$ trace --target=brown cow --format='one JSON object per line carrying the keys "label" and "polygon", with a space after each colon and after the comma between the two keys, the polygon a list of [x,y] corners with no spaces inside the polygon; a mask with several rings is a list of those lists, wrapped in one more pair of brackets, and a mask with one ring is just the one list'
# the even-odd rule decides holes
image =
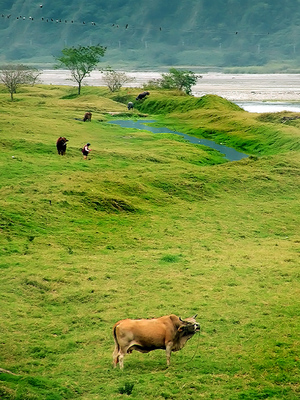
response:
{"label": "brown cow", "polygon": [[89,121],[91,121],[92,115],[92,113],[90,112],[86,112],[83,119],[84,122]]}
{"label": "brown cow", "polygon": [[121,370],[123,367],[123,361],[125,354],[130,354],[134,350],[145,353],[158,349],[166,349],[167,366],[171,365],[170,364],[171,351],[177,351],[183,348],[186,343],[196,332],[200,331],[200,326],[195,319],[197,315],[183,320],[177,316],[172,314],[170,315],[152,319],[135,319],[137,320],[128,319],[122,320],[116,323],[113,328],[113,333],[115,344],[115,348],[113,354],[113,364],[115,368],[119,362]]}
{"label": "brown cow", "polygon": [[68,139],[67,139],[64,137],[59,137],[57,140],[56,144],[57,150],[59,155],[65,155]]}

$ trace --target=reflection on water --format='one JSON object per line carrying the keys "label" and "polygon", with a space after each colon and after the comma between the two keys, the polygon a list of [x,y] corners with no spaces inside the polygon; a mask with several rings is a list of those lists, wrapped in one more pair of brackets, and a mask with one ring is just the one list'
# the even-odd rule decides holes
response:
{"label": "reflection on water", "polygon": [[234,103],[238,105],[238,106],[249,112],[254,113],[269,113],[285,111],[300,112],[300,103],[286,102],[267,102],[247,101],[242,101]]}
{"label": "reflection on water", "polygon": [[200,139],[186,134],[170,130],[167,128],[162,127],[158,128],[146,125],[144,124],[152,123],[156,120],[141,120],[137,121],[129,120],[117,120],[113,121],[110,121],[110,123],[118,125],[125,128],[130,128],[146,130],[150,131],[153,133],[169,133],[176,134],[183,137],[186,140],[194,144],[203,145],[214,149],[225,155],[223,156],[230,161],[237,161],[242,159],[248,157],[248,155],[244,153],[239,152],[232,148],[228,147],[224,145],[218,144],[211,140],[204,139]]}

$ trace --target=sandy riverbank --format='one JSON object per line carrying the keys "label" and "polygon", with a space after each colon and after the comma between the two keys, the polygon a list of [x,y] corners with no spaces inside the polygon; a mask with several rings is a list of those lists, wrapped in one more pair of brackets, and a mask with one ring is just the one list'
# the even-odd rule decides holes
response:
{"label": "sandy riverbank", "polygon": [[[228,74],[208,73],[202,75],[202,77],[193,88],[193,94],[198,97],[208,94],[215,94],[232,101],[300,101],[300,74]],[[69,85],[77,86],[71,79],[70,71],[60,70],[43,70],[41,77],[42,83],[46,84]],[[128,75],[136,80],[125,86],[130,87],[140,87],[151,79],[155,79],[160,77],[160,73],[156,72],[129,72]],[[93,71],[90,77],[84,79],[84,84],[92,86],[105,86],[103,79],[103,75],[98,71]]]}

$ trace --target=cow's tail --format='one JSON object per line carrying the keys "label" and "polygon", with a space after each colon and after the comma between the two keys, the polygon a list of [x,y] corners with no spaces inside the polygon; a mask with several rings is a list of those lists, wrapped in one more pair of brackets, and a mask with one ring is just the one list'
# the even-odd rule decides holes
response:
{"label": "cow's tail", "polygon": [[120,348],[116,332],[116,327],[117,329],[118,324],[115,324],[115,325],[113,329],[113,333],[115,344],[119,351],[119,349]]}
{"label": "cow's tail", "polygon": [[118,324],[118,323],[114,325],[113,329],[113,333],[115,345],[115,348],[113,354],[113,362],[115,368],[119,361],[120,347],[118,340],[116,331]]}

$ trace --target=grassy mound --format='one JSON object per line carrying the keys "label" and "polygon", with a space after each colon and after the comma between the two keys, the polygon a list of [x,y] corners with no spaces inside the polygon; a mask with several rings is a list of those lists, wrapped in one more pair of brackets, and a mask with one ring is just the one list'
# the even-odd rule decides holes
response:
{"label": "grassy mound", "polygon": [[195,110],[203,109],[214,110],[220,110],[225,109],[233,111],[233,110],[237,111],[241,110],[237,105],[217,96],[208,95],[198,98],[187,96],[174,96],[169,98],[165,96],[162,98],[156,98],[155,94],[150,96],[144,101],[136,105],[140,111],[152,114],[186,113]]}
{"label": "grassy mound", "polygon": [[[285,123],[258,115],[252,116],[223,99],[208,96],[201,100],[159,93],[157,102],[174,105],[169,114],[151,115],[160,124],[181,128],[199,135],[213,129],[215,138],[235,139],[239,149],[242,137],[246,147],[255,149],[258,143],[261,156],[228,163],[215,151],[189,143],[172,134],[153,134],[146,131],[122,128],[108,123],[114,113],[121,113],[136,119],[139,111],[128,112],[125,104],[114,101],[104,88],[84,88],[82,96],[72,96],[75,90],[67,87],[39,86],[25,89],[15,95],[17,101],[10,103],[8,94],[0,90],[1,113],[0,162],[1,167],[0,228],[0,319],[1,335],[0,368],[0,398],[13,400],[30,399],[119,399],[125,394],[136,399],[177,399],[188,398],[253,399],[257,398],[294,399],[299,397],[299,369],[298,360],[299,338],[299,178],[300,166],[297,121]],[[125,358],[124,373],[112,368],[112,325],[121,318],[156,317],[172,313],[185,317],[198,313],[201,330],[180,352],[172,354],[171,365],[167,370],[164,351],[157,351],[147,354],[133,353]],[[55,144],[60,135],[69,139],[65,157],[57,154]],[[88,160],[83,159],[80,148],[89,141],[92,150]],[[87,110],[93,110],[92,122],[79,121]],[[128,90],[118,96],[134,96],[133,91]],[[275,142],[270,145],[271,133]]]}
{"label": "grassy mound", "polygon": [[103,95],[125,104],[129,101],[133,101],[136,109],[141,113],[155,115],[158,120],[158,125],[197,137],[211,139],[217,143],[226,145],[242,152],[255,156],[274,155],[279,152],[300,151],[299,117],[293,113],[259,114],[251,114],[225,99],[214,95],[208,95],[198,98],[187,96],[180,92],[171,91],[167,92],[158,90],[152,91],[148,97],[142,101],[135,101],[135,94],[128,90],[112,95],[103,91]]}

